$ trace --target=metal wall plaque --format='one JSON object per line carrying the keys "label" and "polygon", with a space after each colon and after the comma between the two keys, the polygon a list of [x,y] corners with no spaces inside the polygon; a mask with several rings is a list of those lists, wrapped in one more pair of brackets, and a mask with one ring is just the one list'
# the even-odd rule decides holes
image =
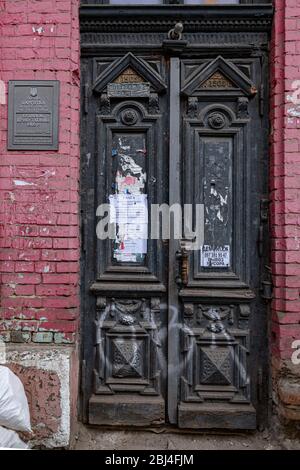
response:
{"label": "metal wall plaque", "polygon": [[8,126],[8,149],[33,150],[58,150],[58,120],[59,98],[59,81],[21,81],[9,81],[9,103]]}
{"label": "metal wall plaque", "polygon": [[150,83],[145,82],[143,83],[109,83],[107,87],[107,93],[108,97],[150,97]]}

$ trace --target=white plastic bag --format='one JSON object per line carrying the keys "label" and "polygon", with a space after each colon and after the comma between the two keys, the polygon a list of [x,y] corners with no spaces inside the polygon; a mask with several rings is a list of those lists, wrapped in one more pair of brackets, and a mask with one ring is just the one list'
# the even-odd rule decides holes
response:
{"label": "white plastic bag", "polygon": [[17,449],[28,449],[28,446],[20,439],[18,435],[15,431],[9,430],[0,426],[0,448]]}
{"label": "white plastic bag", "polygon": [[4,366],[0,366],[0,426],[4,426],[9,429],[17,431],[30,432],[31,430],[29,408],[23,385],[19,378],[8,368]]}

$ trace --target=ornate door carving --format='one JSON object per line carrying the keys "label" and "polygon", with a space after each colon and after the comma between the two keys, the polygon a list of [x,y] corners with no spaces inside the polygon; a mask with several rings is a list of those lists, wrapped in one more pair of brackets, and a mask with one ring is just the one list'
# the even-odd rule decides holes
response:
{"label": "ornate door carving", "polygon": [[[168,155],[165,151],[168,146],[167,83],[168,77],[164,58],[151,62],[127,52],[123,57],[112,59],[93,59],[92,70],[91,96],[86,125],[95,146],[95,156],[92,168],[84,168],[94,179],[90,182],[91,206],[86,208],[92,220],[93,212],[98,216],[94,238],[85,250],[92,251],[94,274],[88,286],[88,295],[95,298],[96,304],[90,313],[91,317],[91,360],[87,366],[90,383],[89,412],[87,419],[92,423],[111,424],[157,425],[165,422],[166,382],[167,370],[165,361],[166,341],[167,272],[164,264],[168,257],[167,246],[160,241],[149,238],[150,228],[148,213],[152,204],[167,203],[168,179]],[[115,208],[116,231],[113,237],[102,240],[98,233],[101,214],[99,208],[106,203]]]}
{"label": "ornate door carving", "polygon": [[[155,40],[150,30],[144,37],[144,49],[140,51],[129,30],[124,37],[128,44],[115,46],[111,35],[111,54],[97,47],[100,36],[107,42],[107,32],[99,33],[89,24],[83,27],[84,55],[82,62],[83,91],[82,144],[82,258],[83,270],[82,296],[83,352],[82,385],[82,418],[91,424],[153,426],[169,422],[183,428],[210,428],[253,429],[266,421],[267,380],[263,384],[261,378],[267,375],[266,306],[261,297],[260,284],[268,253],[261,249],[261,233],[266,231],[266,218],[261,216],[261,198],[266,190],[266,147],[267,125],[263,97],[266,55],[260,45],[264,34],[253,33],[257,49],[245,48],[238,53],[234,50],[236,37],[230,37],[230,44],[223,54],[219,48],[207,50],[200,45],[203,33],[190,33],[185,40],[163,42],[163,32]],[[151,239],[151,206],[171,203],[204,205],[204,242],[198,250],[183,249],[180,240]],[[104,215],[99,208],[102,203],[112,206],[116,231],[110,239],[101,239],[99,224]],[[146,41],[159,40],[154,48]]]}
{"label": "ornate door carving", "polygon": [[256,333],[259,301],[255,285],[258,279],[253,279],[253,263],[257,254],[255,245],[259,224],[257,209],[259,202],[259,181],[254,182],[253,175],[257,170],[260,141],[254,137],[259,127],[259,110],[255,105],[257,101],[257,76],[260,72],[256,60],[243,61],[226,59],[220,56],[210,61],[198,60],[192,73],[185,72],[187,65],[191,66],[191,61],[183,61],[182,66],[184,78],[182,90],[186,103],[186,111],[183,117],[183,145],[184,165],[183,202],[192,204],[203,203],[205,208],[204,225],[204,243],[200,250],[192,252],[189,257],[189,279],[179,292],[183,304],[182,353],[183,364],[181,379],[181,399],[178,410],[179,427],[205,428],[219,426],[225,428],[255,428],[257,424],[253,395],[253,383],[256,379],[253,375],[253,337]]}

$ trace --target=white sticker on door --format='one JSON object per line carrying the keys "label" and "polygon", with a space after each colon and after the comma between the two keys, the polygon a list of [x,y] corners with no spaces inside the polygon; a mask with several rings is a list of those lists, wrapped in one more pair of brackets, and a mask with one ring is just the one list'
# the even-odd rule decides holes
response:
{"label": "white sticker on door", "polygon": [[230,245],[216,246],[207,245],[203,245],[201,249],[201,267],[218,268],[224,268],[230,266]]}

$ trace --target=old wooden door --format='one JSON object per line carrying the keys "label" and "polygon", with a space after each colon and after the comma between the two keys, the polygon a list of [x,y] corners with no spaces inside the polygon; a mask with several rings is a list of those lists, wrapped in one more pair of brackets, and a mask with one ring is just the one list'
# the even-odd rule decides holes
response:
{"label": "old wooden door", "polygon": [[[267,57],[260,45],[263,34],[252,35],[256,46],[249,46],[249,38],[234,36],[229,47],[204,48],[199,46],[200,34],[176,40],[168,39],[165,33],[157,34],[155,47],[148,44],[147,34],[140,35],[145,44],[138,46],[136,37],[103,32],[100,39],[111,42],[105,47],[97,45],[97,29],[90,33],[91,23],[82,21],[83,52],[82,65],[82,273],[82,418],[91,424],[148,426],[169,423],[185,428],[206,428],[253,429],[265,423],[268,397],[267,338],[267,297],[271,296],[267,268],[267,246],[265,242],[267,227],[267,135],[265,94]],[[181,237],[168,236],[152,237],[153,208],[163,204],[165,208],[179,206],[183,211],[189,204],[194,214],[197,203],[204,205],[204,239],[198,249],[192,249],[184,232]],[[103,233],[106,210],[110,206],[110,221],[115,222],[116,232],[109,238]],[[97,25],[105,23],[100,14]],[[233,41],[239,41],[238,51]]]}

